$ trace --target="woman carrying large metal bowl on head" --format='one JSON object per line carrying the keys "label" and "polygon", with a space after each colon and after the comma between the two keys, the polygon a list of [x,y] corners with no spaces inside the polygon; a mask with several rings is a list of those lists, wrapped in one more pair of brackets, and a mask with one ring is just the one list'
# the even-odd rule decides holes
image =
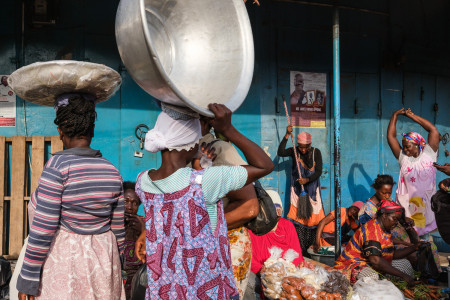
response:
{"label": "woman carrying large metal bowl on head", "polygon": [[[136,191],[142,202],[145,212],[146,231],[142,232],[136,243],[137,257],[147,264],[148,279],[145,299],[239,299],[232,269],[228,232],[221,198],[233,190],[238,190],[273,171],[273,163],[261,148],[237,131],[231,123],[231,111],[223,104],[210,104],[209,109],[216,115],[212,122],[213,127],[242,151],[249,164],[244,166],[214,166],[198,170],[185,166],[191,161],[193,166],[198,166],[200,157],[196,157],[199,149],[198,141],[202,138],[200,120],[168,111],[161,112],[153,129],[146,134],[145,149],[151,153],[161,152],[161,166],[156,170],[152,169],[141,172],[136,181]],[[214,149],[207,146],[202,149],[209,156],[214,157]],[[141,255],[144,248],[147,255]]]}

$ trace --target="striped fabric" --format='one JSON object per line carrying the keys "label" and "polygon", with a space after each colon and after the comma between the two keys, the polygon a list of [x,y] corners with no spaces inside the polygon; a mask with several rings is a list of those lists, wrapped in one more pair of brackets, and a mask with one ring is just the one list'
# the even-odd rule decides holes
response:
{"label": "striped fabric", "polygon": [[55,154],[47,163],[40,178],[38,186],[31,198],[31,206],[36,208],[30,231],[29,238],[23,266],[17,284],[18,290],[27,294],[36,295],[39,289],[40,274],[54,236],[58,229],[81,235],[93,235],[103,233],[110,230],[115,234],[120,252],[123,248],[125,235],[124,224],[124,202],[122,186],[122,179],[118,171],[109,161],[102,157],[100,152],[92,149],[73,148]]}
{"label": "striped fabric", "polygon": [[352,270],[357,267],[363,268],[368,266],[368,257],[363,256],[363,244],[369,241],[376,241],[381,244],[382,254],[381,256],[390,263],[392,262],[394,251],[394,246],[391,238],[391,234],[385,233],[381,228],[377,219],[376,218],[369,221],[356,231],[342,253],[336,261],[335,269],[342,269],[346,271]]}

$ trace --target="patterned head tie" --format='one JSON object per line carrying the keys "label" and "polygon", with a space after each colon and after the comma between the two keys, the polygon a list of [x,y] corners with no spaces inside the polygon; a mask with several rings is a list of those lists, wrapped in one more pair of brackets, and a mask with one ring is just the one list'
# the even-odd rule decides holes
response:
{"label": "patterned head tie", "polygon": [[300,144],[311,144],[312,139],[312,135],[306,132],[301,132],[301,133],[297,135],[297,142]]}
{"label": "patterned head tie", "polygon": [[422,151],[426,144],[426,142],[425,140],[419,133],[415,132],[411,132],[407,133],[402,133],[403,139],[407,141],[409,141],[413,143],[418,144],[420,151]]}
{"label": "patterned head tie", "polygon": [[379,203],[378,207],[378,211],[381,213],[394,213],[399,212],[404,213],[405,211],[405,209],[401,206],[395,202],[388,200],[383,200]]}
{"label": "patterned head tie", "polygon": [[359,209],[361,209],[364,204],[362,201],[357,201],[353,202],[351,206],[353,206]]}

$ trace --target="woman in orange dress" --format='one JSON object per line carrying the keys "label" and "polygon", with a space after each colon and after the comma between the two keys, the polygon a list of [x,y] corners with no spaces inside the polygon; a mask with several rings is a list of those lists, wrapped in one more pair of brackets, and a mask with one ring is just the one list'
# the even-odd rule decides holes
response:
{"label": "woman in orange dress", "polygon": [[[384,273],[399,277],[412,285],[414,281],[413,277],[401,271],[392,265],[392,260],[399,260],[405,258],[410,254],[417,251],[422,242],[416,244],[402,249],[395,249],[392,240],[390,231],[398,224],[400,219],[404,217],[404,208],[394,202],[387,200],[382,200],[376,217],[365,224],[356,231],[342,253],[336,261],[335,268],[341,270],[346,271],[351,273],[350,279],[351,283],[355,283],[359,279],[363,277],[373,277],[378,279],[378,273]],[[407,260],[402,260],[402,263],[407,262]]]}
{"label": "woman in orange dress", "polygon": [[[314,244],[314,252],[318,252],[321,246],[335,246],[335,210],[333,210],[318,224],[315,243]],[[359,226],[357,222],[358,218],[358,214],[364,203],[360,201],[355,201],[349,208],[341,207],[341,229],[342,243],[347,243],[351,237],[347,234],[352,230],[355,231]]]}

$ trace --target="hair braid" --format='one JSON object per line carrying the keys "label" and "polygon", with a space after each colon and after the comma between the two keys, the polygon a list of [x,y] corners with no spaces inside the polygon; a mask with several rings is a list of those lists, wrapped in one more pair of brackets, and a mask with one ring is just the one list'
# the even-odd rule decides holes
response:
{"label": "hair braid", "polygon": [[67,106],[59,107],[56,113],[56,117],[54,122],[62,131],[66,135],[70,138],[83,136],[92,137],[94,133],[94,127],[96,118],[95,103],[78,96],[69,97],[69,103]]}
{"label": "hair braid", "polygon": [[376,178],[371,186],[375,189],[377,190],[381,188],[384,185],[389,185],[393,186],[395,183],[392,176],[387,174],[378,174]]}

